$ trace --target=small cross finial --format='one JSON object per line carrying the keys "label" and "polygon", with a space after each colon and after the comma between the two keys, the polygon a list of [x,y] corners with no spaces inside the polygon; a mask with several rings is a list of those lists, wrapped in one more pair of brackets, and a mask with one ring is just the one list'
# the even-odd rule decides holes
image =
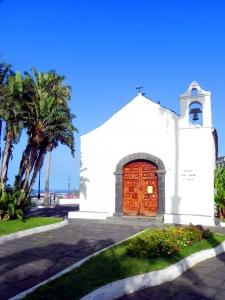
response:
{"label": "small cross finial", "polygon": [[141,90],[143,89],[143,86],[137,85],[139,86],[136,86],[137,91],[138,89],[138,94],[142,94]]}

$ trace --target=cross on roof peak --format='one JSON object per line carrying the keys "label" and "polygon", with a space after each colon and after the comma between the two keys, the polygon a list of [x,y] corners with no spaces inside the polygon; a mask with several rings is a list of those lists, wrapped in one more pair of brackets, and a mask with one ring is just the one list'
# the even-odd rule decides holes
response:
{"label": "cross on roof peak", "polygon": [[142,95],[144,94],[140,91],[143,89],[143,86],[137,85],[136,88],[138,90],[138,94]]}

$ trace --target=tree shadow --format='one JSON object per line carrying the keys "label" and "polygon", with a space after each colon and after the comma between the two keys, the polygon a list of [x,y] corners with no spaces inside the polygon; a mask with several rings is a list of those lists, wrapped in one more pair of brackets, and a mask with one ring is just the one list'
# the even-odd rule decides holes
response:
{"label": "tree shadow", "polygon": [[[6,286],[3,295],[0,288],[0,299],[3,300],[13,296],[43,281],[93,253],[102,249],[114,243],[113,239],[95,240],[90,240],[82,239],[75,244],[55,243],[45,246],[28,248],[15,254],[15,250],[4,256],[0,257],[0,282],[4,282]],[[64,290],[65,296],[63,299],[66,299],[66,290]],[[47,299],[44,295],[43,299]]]}
{"label": "tree shadow", "polygon": [[87,178],[83,176],[80,176],[80,194],[83,194],[85,201],[87,198],[87,183],[91,181]]}
{"label": "tree shadow", "polygon": [[80,197],[82,197],[83,196],[86,201],[87,197],[87,184],[91,181],[86,177],[88,176],[82,174],[86,174],[88,169],[85,167],[84,166],[82,158],[82,151],[80,154],[80,183],[79,187],[80,191]]}
{"label": "tree shadow", "polygon": [[174,194],[171,198],[171,213],[173,217],[173,223],[181,223],[180,214],[179,216],[180,210],[181,198],[179,194],[179,172],[180,160],[179,141],[179,120],[177,120],[173,115],[174,123],[174,128],[175,136],[174,143],[175,141],[174,148],[174,159],[175,163],[174,174]]}

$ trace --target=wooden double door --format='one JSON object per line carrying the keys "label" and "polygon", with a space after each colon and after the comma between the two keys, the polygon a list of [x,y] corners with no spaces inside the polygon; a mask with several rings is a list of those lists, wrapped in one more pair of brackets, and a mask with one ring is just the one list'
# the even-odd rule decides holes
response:
{"label": "wooden double door", "polygon": [[141,160],[136,160],[138,161],[133,161],[125,165],[123,169],[123,214],[128,215],[156,216],[158,207],[158,180],[156,170],[157,172],[157,166],[153,163],[149,161]]}

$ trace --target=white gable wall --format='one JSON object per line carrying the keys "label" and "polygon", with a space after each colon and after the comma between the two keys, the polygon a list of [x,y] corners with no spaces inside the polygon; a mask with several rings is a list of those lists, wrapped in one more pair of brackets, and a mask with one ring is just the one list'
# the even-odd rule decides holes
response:
{"label": "white gable wall", "polygon": [[[130,154],[137,153],[149,153],[160,158],[163,162],[169,174],[173,173],[173,166],[175,162],[176,151],[175,134],[175,129],[177,121],[177,116],[159,105],[139,95],[125,107],[104,124],[90,133],[81,137],[81,161],[83,162],[81,176],[86,178],[86,184],[85,188],[81,188],[81,196],[85,204],[81,205],[81,210],[106,211],[111,215],[115,212],[115,177],[114,173],[117,165],[120,160]],[[174,186],[173,178],[176,176],[168,176],[166,182],[167,197],[170,198],[174,194],[173,190]],[[87,195],[82,191],[88,189]]]}
{"label": "white gable wall", "polygon": [[[104,124],[91,132],[81,137],[81,166],[80,181],[81,211],[98,212],[106,212],[109,216],[115,214],[115,177],[114,173],[117,165],[123,158],[136,153],[146,153],[157,157],[163,162],[166,171],[165,178],[165,211],[164,220],[168,223],[193,223],[209,225],[213,225],[214,212],[213,195],[213,178],[215,162],[215,146],[212,133],[213,129],[211,123],[211,106],[210,93],[203,91],[195,81],[190,86],[187,92],[181,96],[181,117],[153,102],[140,94],[113,116]],[[195,99],[202,103],[203,115],[203,126],[189,124],[189,105]],[[197,87],[199,94],[197,98],[192,98],[191,94],[193,86]]]}

